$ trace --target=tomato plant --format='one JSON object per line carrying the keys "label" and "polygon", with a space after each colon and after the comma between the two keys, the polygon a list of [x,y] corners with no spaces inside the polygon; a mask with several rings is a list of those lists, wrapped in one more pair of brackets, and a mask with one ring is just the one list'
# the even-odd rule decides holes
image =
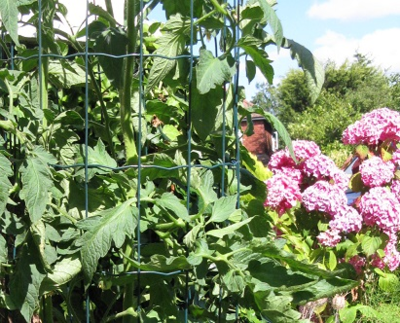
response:
{"label": "tomato plant", "polygon": [[[15,321],[30,320],[35,316],[47,322],[170,321],[249,321],[298,322],[300,315],[295,309],[298,304],[349,289],[355,283],[342,272],[329,272],[299,261],[284,250],[285,240],[277,238],[270,225],[270,218],[263,205],[265,198],[265,169],[248,154],[238,139],[238,118],[253,112],[261,113],[272,122],[290,147],[290,139],[277,119],[259,109],[247,110],[242,107],[243,94],[234,78],[238,71],[239,56],[244,56],[249,81],[253,80],[256,67],[272,83],[273,69],[265,49],[269,46],[288,47],[304,69],[315,97],[323,81],[322,70],[307,49],[283,36],[282,27],[274,9],[275,1],[251,0],[237,8],[225,1],[125,0],[125,25],[120,24],[113,16],[113,1],[107,0],[105,9],[88,2],[88,19],[75,34],[54,27],[53,22],[68,19],[67,8],[57,0],[0,0],[0,11],[4,29],[9,33],[1,43],[3,54],[0,85],[1,101],[0,207],[1,315]],[[23,22],[36,28],[37,39],[25,40],[17,34],[19,13]],[[157,6],[162,6],[167,21],[150,23],[145,17]],[[208,37],[215,39],[219,49],[212,53]],[[264,31],[267,24],[273,32]]]}

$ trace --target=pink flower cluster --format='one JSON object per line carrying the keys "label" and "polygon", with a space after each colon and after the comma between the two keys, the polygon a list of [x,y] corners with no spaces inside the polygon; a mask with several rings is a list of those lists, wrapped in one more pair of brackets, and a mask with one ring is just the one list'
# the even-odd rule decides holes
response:
{"label": "pink flower cluster", "polygon": [[360,165],[360,170],[361,178],[363,182],[366,186],[373,187],[381,186],[390,182],[394,176],[395,166],[391,161],[385,163],[380,157],[374,156],[366,160]]}
{"label": "pink flower cluster", "polygon": [[360,196],[352,206],[348,206],[345,191],[348,187],[349,177],[342,171],[338,169],[332,160],[322,154],[318,146],[313,142],[301,140],[292,142],[297,164],[292,158],[287,148],[272,155],[268,168],[272,169],[274,175],[266,182],[268,191],[265,206],[277,211],[281,215],[298,204],[308,212],[319,212],[324,214],[329,221],[327,230],[318,234],[317,239],[322,246],[334,247],[342,240],[344,235],[354,232],[360,232],[362,228],[371,228],[376,229],[388,236],[389,240],[386,244],[383,257],[376,253],[368,257],[356,255],[349,259],[349,263],[353,265],[359,274],[367,264],[381,268],[387,268],[392,271],[400,266],[400,253],[397,249],[398,237],[400,230],[400,180],[396,171],[400,169],[400,150],[396,144],[400,143],[400,114],[387,108],[381,108],[366,114],[359,120],[345,130],[342,137],[345,144],[366,144],[370,150],[369,158],[361,161],[359,172],[363,186],[360,190]]}
{"label": "pink flower cluster", "polygon": [[396,197],[389,189],[382,187],[374,187],[362,196],[359,205],[360,214],[362,215],[364,222],[367,226],[376,226],[384,233],[391,237],[395,238],[397,232],[400,231],[400,202]]}
{"label": "pink flower cluster", "polygon": [[344,144],[359,144],[363,143],[368,145],[377,145],[385,140],[389,140],[397,142],[400,141],[400,114],[387,108],[380,108],[368,113],[364,114],[361,119],[348,127],[344,132],[342,137]]}
{"label": "pink flower cluster", "polygon": [[358,255],[354,255],[356,256],[351,257],[348,262],[349,263],[354,267],[356,272],[359,274],[361,273],[363,269],[366,264],[366,260],[365,258]]}
{"label": "pink flower cluster", "polygon": [[268,198],[264,205],[277,210],[278,214],[281,215],[287,210],[295,206],[297,202],[301,200],[301,193],[298,185],[296,181],[282,172],[283,173],[279,173],[272,177],[266,182],[268,191]]}
{"label": "pink flower cluster", "polygon": [[315,143],[303,140],[293,141],[294,153],[299,163],[295,164],[287,149],[278,152],[273,155],[268,166],[275,173],[270,179],[266,181],[268,194],[265,206],[269,207],[276,210],[280,216],[287,210],[293,207],[299,202],[308,212],[312,211],[316,211],[325,213],[331,221],[329,223],[329,230],[320,234],[318,238],[321,244],[327,246],[335,246],[341,239],[341,233],[358,232],[361,228],[361,224],[362,218],[355,209],[347,206],[347,199],[344,192],[347,188],[349,179],[347,175],[336,166],[333,161],[326,156],[322,154],[319,148]]}

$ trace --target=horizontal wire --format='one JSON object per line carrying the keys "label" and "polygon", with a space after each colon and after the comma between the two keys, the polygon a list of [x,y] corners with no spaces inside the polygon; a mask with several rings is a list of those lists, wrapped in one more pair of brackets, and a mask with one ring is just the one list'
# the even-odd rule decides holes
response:
{"label": "horizontal wire", "polygon": [[[120,58],[133,57],[140,57],[140,53],[134,53],[119,55],[107,54],[109,53],[95,52],[86,54],[82,52],[67,55],[51,54],[42,54],[41,57],[45,57],[63,59],[70,59],[75,57],[96,56],[100,56],[118,59]],[[191,58],[190,54],[184,55],[172,56],[168,56],[157,54],[143,54],[143,57],[152,57],[165,59],[170,60],[175,60],[185,58]],[[27,60],[39,58],[39,54],[35,54],[30,56],[25,57],[21,56],[14,56],[13,59],[16,60]],[[11,61],[11,57],[6,59],[0,59],[1,62],[6,62]],[[201,56],[194,56],[194,58],[198,58]]]}
{"label": "horizontal wire", "polygon": [[[192,167],[208,169],[213,169],[221,167],[236,167],[237,161],[231,161],[233,162],[219,163],[212,166],[195,164],[193,165],[180,165],[169,167],[162,166],[156,165],[149,165],[143,164],[139,168],[146,168],[150,169],[151,168],[165,170],[175,170],[179,169]],[[99,164],[88,164],[87,167],[90,168],[105,169],[115,171],[119,171],[129,169],[138,169],[139,167],[138,165],[129,165],[117,167],[113,167]],[[78,168],[85,167],[84,163],[80,164],[66,165],[47,164],[55,169],[59,169]]]}
{"label": "horizontal wire", "polygon": [[142,271],[130,271],[117,274],[111,274],[107,272],[100,272],[105,276],[116,277],[125,276],[136,275],[140,273],[140,275],[145,274],[150,274],[164,276],[170,276],[182,273],[184,272],[181,270],[179,270],[171,272],[150,271],[144,271],[140,270]]}

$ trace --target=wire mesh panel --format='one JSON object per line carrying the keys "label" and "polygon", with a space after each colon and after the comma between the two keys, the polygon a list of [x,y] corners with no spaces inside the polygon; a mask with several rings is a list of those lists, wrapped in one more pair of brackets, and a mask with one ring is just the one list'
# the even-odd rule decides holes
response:
{"label": "wire mesh panel", "polygon": [[[222,322],[267,320],[275,286],[266,284],[278,272],[288,276],[285,266],[278,264],[283,246],[279,241],[271,243],[269,238],[274,235],[264,209],[266,172],[263,165],[250,156],[240,143],[240,119],[246,116],[249,124],[247,134],[251,133],[251,112],[263,113],[261,109],[243,107],[244,91],[239,85],[241,65],[249,82],[254,79],[257,67],[268,80],[272,81],[273,71],[264,47],[283,44],[282,29],[273,9],[274,1],[171,0],[79,1],[39,0],[22,0],[15,3],[0,1],[2,20],[1,116],[0,125],[2,132],[0,162],[2,180],[0,204],[1,222],[1,316],[12,321],[75,322]],[[269,22],[272,31],[269,35],[264,29]],[[273,117],[269,116],[276,127],[281,125]],[[291,302],[282,295],[281,304]],[[296,315],[285,309],[285,315]]]}

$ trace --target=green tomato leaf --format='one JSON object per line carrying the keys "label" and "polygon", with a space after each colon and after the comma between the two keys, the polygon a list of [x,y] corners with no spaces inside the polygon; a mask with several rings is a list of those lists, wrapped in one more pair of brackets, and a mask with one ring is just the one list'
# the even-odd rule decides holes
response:
{"label": "green tomato leaf", "polygon": [[201,200],[199,203],[199,208],[204,209],[211,203],[218,199],[217,195],[213,188],[214,180],[213,173],[209,170],[205,170],[207,171],[201,172],[201,171],[192,173],[192,177],[191,186],[197,193],[200,196]]}
{"label": "green tomato leaf", "polygon": [[40,289],[41,293],[49,292],[55,290],[59,287],[67,283],[72,280],[75,276],[79,274],[82,268],[81,262],[78,255],[74,254],[74,255],[64,258],[60,261],[55,264],[50,273],[44,279]]}
{"label": "green tomato leaf", "polygon": [[82,266],[86,283],[90,282],[97,267],[99,259],[105,256],[109,250],[113,241],[117,248],[121,247],[127,237],[132,237],[137,223],[138,211],[136,207],[132,206],[133,200],[131,199],[116,207],[99,212],[96,218],[97,222],[91,218],[83,220],[77,223],[77,227],[81,229],[89,229],[77,240],[76,245],[82,247],[80,248]]}
{"label": "green tomato leaf", "polygon": [[8,251],[7,242],[3,236],[4,235],[0,235],[0,264],[4,264],[8,262]]}
{"label": "green tomato leaf", "polygon": [[159,206],[163,208],[167,209],[171,211],[179,217],[185,221],[189,222],[190,218],[186,207],[183,205],[181,200],[176,197],[173,193],[166,193],[162,194],[161,198],[156,200],[155,203]]}
{"label": "green tomato leaf", "polygon": [[303,70],[306,76],[307,83],[310,93],[312,103],[316,101],[321,91],[324,82],[325,76],[324,68],[323,67],[312,53],[308,49],[293,40],[287,39],[290,48],[292,59],[296,59],[299,65]]}
{"label": "green tomato leaf", "polygon": [[10,297],[13,303],[20,311],[22,315],[27,322],[30,322],[34,311],[38,308],[40,295],[39,292],[40,286],[46,275],[40,263],[36,253],[36,250],[33,245],[33,242],[28,239],[28,243],[23,246],[16,265],[15,270],[10,282]]}
{"label": "green tomato leaf", "polygon": [[246,60],[246,76],[250,85],[251,82],[254,78],[256,74],[256,67],[255,63],[251,60]]}
{"label": "green tomato leaf", "polygon": [[165,57],[155,57],[148,79],[148,83],[146,88],[146,92],[149,92],[153,87],[158,85],[176,65],[176,59],[173,59],[182,53],[185,47],[185,43],[186,33],[188,32],[189,24],[187,21],[183,21],[181,16],[178,14],[170,18],[162,30],[166,32],[158,39],[156,43],[158,47],[154,54],[164,56]]}
{"label": "green tomato leaf", "polygon": [[[51,82],[55,85],[60,88],[69,88],[73,86],[85,86],[85,73],[83,69],[79,65],[74,62],[56,61],[49,61],[48,74]],[[67,112],[72,112],[71,110]]]}
{"label": "green tomato leaf", "polygon": [[261,72],[270,84],[273,84],[273,80],[274,72],[271,63],[272,61],[268,59],[268,54],[264,50],[257,48],[254,44],[260,41],[251,36],[247,36],[240,39],[237,45],[243,49],[252,59],[255,65],[259,68]]}
{"label": "green tomato leaf", "polygon": [[18,3],[14,0],[0,0],[0,14],[2,23],[6,29],[8,31],[11,38],[16,45],[19,46],[18,31]]}
{"label": "green tomato leaf", "polygon": [[[126,54],[126,46],[128,42],[126,34],[122,29],[118,28],[107,28],[102,32],[98,34],[95,40],[94,47],[94,51],[101,53],[113,55],[117,56]],[[121,58],[113,58],[101,55],[99,55],[98,60],[103,70],[107,77],[114,86],[118,89],[122,87],[123,79],[123,66],[124,60]]]}
{"label": "green tomato leaf", "polygon": [[151,262],[147,263],[139,262],[134,260],[130,258],[128,259],[131,264],[136,268],[148,271],[155,271],[168,272],[178,270],[186,270],[192,268],[185,256],[171,257],[168,258],[163,255],[156,254],[150,257]]}
{"label": "green tomato leaf", "polygon": [[236,270],[230,270],[229,272],[222,276],[223,277],[222,279],[224,284],[229,291],[235,293],[239,293],[243,291],[245,289],[246,285],[243,277],[239,275],[238,275]]}
{"label": "green tomato leaf", "polygon": [[200,58],[196,69],[197,87],[200,94],[206,94],[211,90],[222,85],[224,81],[229,81],[235,73],[235,68],[228,65],[227,59],[221,59],[214,57],[211,51],[204,49],[200,49]]}
{"label": "green tomato leaf", "polygon": [[226,197],[223,197],[217,200],[214,204],[212,209],[212,213],[210,218],[207,223],[214,222],[222,222],[228,219],[237,210],[236,207],[237,197],[235,196],[230,196]]}
{"label": "green tomato leaf", "polygon": [[223,228],[212,230],[208,231],[206,234],[210,236],[213,236],[217,238],[221,238],[227,235],[234,233],[240,228],[248,223],[253,219],[251,218],[249,218],[242,221],[228,226]]}
{"label": "green tomato leaf", "polygon": [[28,157],[21,169],[21,174],[22,188],[20,192],[20,196],[24,201],[32,223],[34,223],[41,218],[46,208],[49,198],[48,192],[54,185],[49,167],[45,164],[43,162],[39,156],[35,157]]}
{"label": "green tomato leaf", "polygon": [[264,14],[264,18],[261,21],[261,23],[268,23],[273,33],[278,50],[279,51],[283,41],[283,29],[280,21],[275,11],[272,7],[274,3],[268,0],[252,0],[248,1],[248,5],[250,5],[258,2]]}
{"label": "green tomato leaf", "polygon": [[89,11],[91,15],[96,15],[103,18],[109,22],[114,26],[118,24],[114,17],[100,6],[92,3],[89,3]]}
{"label": "green tomato leaf", "polygon": [[0,153],[0,216],[4,212],[6,207],[9,196],[9,192],[12,187],[12,185],[8,177],[13,175],[13,172],[11,166],[11,162],[4,155]]}

